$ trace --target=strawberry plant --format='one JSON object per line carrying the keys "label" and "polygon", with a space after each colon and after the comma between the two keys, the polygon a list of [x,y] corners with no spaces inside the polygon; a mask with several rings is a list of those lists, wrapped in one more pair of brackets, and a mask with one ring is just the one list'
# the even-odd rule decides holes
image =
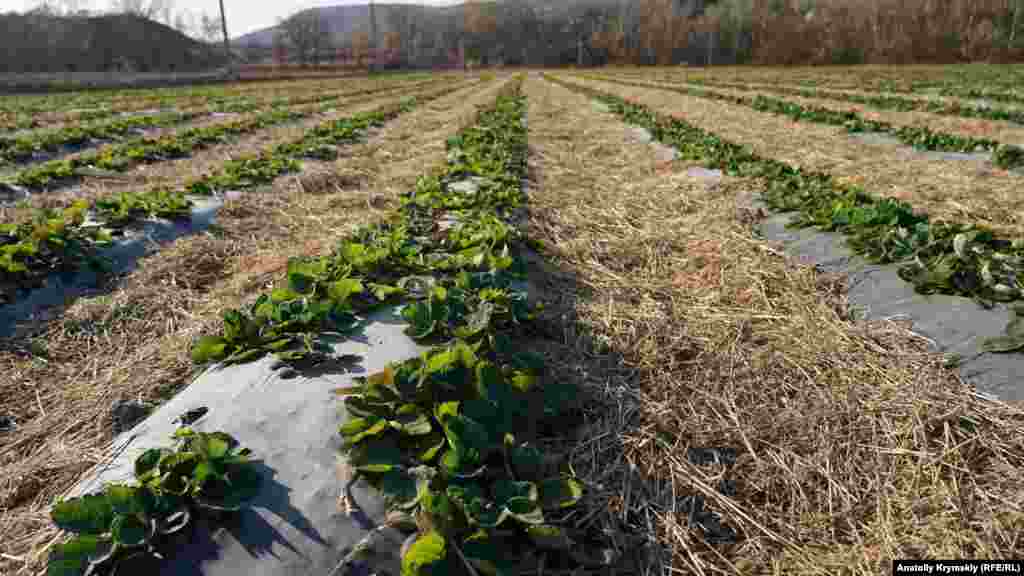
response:
{"label": "strawberry plant", "polygon": [[93,206],[96,217],[104,221],[107,226],[119,227],[143,218],[159,217],[168,219],[187,218],[191,216],[191,209],[192,203],[182,192],[174,192],[162,189],[157,189],[145,192],[123,192],[96,200]]}
{"label": "strawberry plant", "polygon": [[418,532],[402,560],[403,575],[436,574],[472,574],[474,569],[487,573],[509,573],[525,561],[535,561],[538,550],[573,557],[573,534],[554,522],[582,499],[584,487],[567,468],[544,456],[530,440],[537,421],[560,414],[566,405],[552,393],[560,387],[542,388],[537,372],[508,363],[498,365],[477,355],[478,349],[459,341],[360,380],[356,386],[339,391],[350,419],[340,428],[344,449],[358,475],[380,491],[391,506],[415,519]]}
{"label": "strawberry plant", "polygon": [[220,335],[202,337],[191,352],[193,361],[200,364],[215,361],[228,365],[247,362],[272,352],[285,361],[307,359],[321,355],[327,351],[322,344],[312,338],[311,333],[342,333],[354,327],[355,320],[346,296],[335,295],[332,299],[316,299],[305,297],[282,300],[263,294],[247,311],[229,310],[223,315],[224,327]]}
{"label": "strawberry plant", "polygon": [[4,298],[10,300],[17,290],[37,285],[46,274],[55,269],[69,269],[83,261],[97,268],[104,268],[104,261],[95,256],[96,249],[109,244],[111,240],[110,232],[101,227],[84,226],[85,214],[89,207],[87,201],[81,200],[64,209],[49,209],[36,211],[31,218],[20,224],[9,224],[0,229],[0,286],[4,291]]}
{"label": "strawberry plant", "polygon": [[86,576],[114,571],[122,560],[140,554],[160,555],[161,545],[165,538],[184,530],[198,514],[212,512],[216,514],[236,511],[259,492],[260,478],[249,460],[250,450],[239,447],[237,440],[223,432],[203,433],[181,426],[172,436],[174,443],[173,448],[155,448],[144,451],[134,462],[134,483],[107,483],[101,492],[56,502],[50,515],[57,526],[75,534],[71,540],[54,548],[49,557],[47,576]]}
{"label": "strawberry plant", "polygon": [[1024,166],[1024,148],[1012,145],[1003,145],[996,150],[993,159],[994,163],[1000,167],[1006,169]]}

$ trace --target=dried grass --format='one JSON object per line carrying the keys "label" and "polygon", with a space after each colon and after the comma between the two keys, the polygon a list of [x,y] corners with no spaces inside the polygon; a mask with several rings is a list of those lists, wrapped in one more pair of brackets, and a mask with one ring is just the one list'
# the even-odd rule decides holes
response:
{"label": "dried grass", "polygon": [[[767,90],[773,87],[793,89],[811,89],[820,88],[828,91],[859,96],[875,96],[886,94],[907,98],[946,102],[946,104],[964,106],[984,106],[985,98],[972,98],[943,95],[920,89],[907,93],[893,92],[881,86],[875,89],[865,88],[864,83],[870,81],[858,82],[850,77],[864,74],[864,69],[871,71],[872,67],[851,67],[778,68],[768,67],[720,67],[697,69],[660,68],[656,69],[643,68],[616,70],[615,72],[637,78],[655,78],[667,82],[684,82],[701,81],[740,84],[752,90]],[[904,71],[910,71],[911,77],[915,67],[889,67],[878,72],[889,73],[881,78],[888,82],[896,82],[909,90]],[[1000,109],[1022,110],[1024,106],[1013,102],[999,101],[986,103]],[[955,67],[927,67],[934,75],[947,74]],[[814,82],[814,87],[800,83],[809,81]],[[963,79],[957,82],[963,84]]]}
{"label": "dried grass", "polygon": [[[531,79],[525,86],[530,99],[532,164],[537,186],[530,196],[530,234],[544,243],[547,258],[558,272],[544,287],[551,352],[558,373],[583,383],[596,400],[577,442],[569,446],[577,472],[599,487],[591,499],[595,522],[615,526],[623,522],[667,551],[662,574],[887,574],[891,558],[1014,558],[1024,553],[1019,534],[1024,525],[1024,410],[977,396],[927,348],[927,342],[896,322],[858,323],[849,318],[841,280],[785,259],[776,249],[752,236],[743,200],[757,183],[729,178],[716,187],[688,178],[681,161],[659,171],[651,148],[631,142],[628,129],[611,114],[596,111],[585,98],[549,83]],[[696,495],[740,536],[735,544],[713,544],[689,518],[687,505]],[[737,452],[734,466],[698,466],[687,459],[688,448],[721,447]],[[731,496],[716,490],[721,478],[736,483]],[[724,132],[734,120],[720,116]]]}
{"label": "dried grass", "polygon": [[[29,216],[33,209],[66,207],[76,200],[84,199],[90,201],[117,193],[162,187],[181,190],[187,181],[198,178],[219,168],[225,161],[252,154],[279,144],[295,140],[312,128],[332,120],[372,110],[391,103],[395,103],[412,95],[436,91],[439,87],[432,85],[404,91],[390,91],[383,94],[359,95],[339,102],[337,107],[326,113],[319,113],[297,122],[290,122],[262,129],[225,143],[198,150],[188,157],[147,164],[141,164],[126,172],[107,177],[97,176],[85,176],[81,183],[70,187],[33,195],[24,201],[13,205],[0,205],[0,222],[17,222]],[[316,110],[320,105],[297,107],[301,110]],[[236,119],[232,119],[209,123],[231,122]]]}
{"label": "dried grass", "polygon": [[[910,94],[903,94],[897,93],[892,95],[918,100],[934,101],[963,106],[973,106],[984,105],[986,101],[980,98],[966,98],[918,92]],[[735,79],[730,77],[729,80],[743,83],[753,90],[775,87],[788,88],[807,89],[808,87],[799,85],[782,80],[776,83],[766,82],[760,82],[742,77]],[[834,87],[830,84],[825,84],[820,87],[826,91],[855,96],[877,97],[881,94],[891,94],[884,90],[876,90],[872,91],[850,88]],[[1000,102],[988,102],[988,105],[1001,109],[1019,110],[1024,109],[1024,104],[1000,101]],[[713,75],[704,78],[714,81],[718,79]]]}
{"label": "dried grass", "polygon": [[[1015,65],[992,65],[987,63],[977,62],[957,65],[936,65],[930,64],[908,65],[786,66],[716,66],[712,68],[688,69],[687,74],[695,78],[726,78],[735,81],[755,80],[775,84],[798,84],[811,83],[836,88],[857,89],[866,87],[879,89],[888,86],[903,90],[909,90],[916,86],[933,86],[947,83],[963,85],[968,77],[978,80],[987,79],[998,79],[1001,90],[1019,76],[1021,68]],[[643,68],[632,68],[638,71]],[[922,93],[929,89],[921,89]]]}
{"label": "dried grass", "polygon": [[986,225],[1009,237],[1024,235],[1024,198],[1016,192],[1024,183],[1024,175],[972,160],[927,158],[902,145],[869,142],[851,137],[841,128],[791,120],[738,105],[693,97],[663,90],[634,87],[599,81],[574,79],[574,81],[641,103],[661,113],[675,116],[733,142],[747,146],[759,155],[804,168],[828,172],[841,182],[860,185],[870,193],[904,200],[933,217],[975,222]]}
{"label": "dried grass", "polygon": [[978,118],[967,118],[916,111],[899,111],[874,109],[867,105],[832,100],[824,98],[810,98],[786,94],[777,94],[770,92],[759,92],[753,86],[752,89],[714,88],[704,88],[713,92],[733,96],[753,97],[760,93],[766,96],[808,106],[814,106],[842,112],[851,111],[868,120],[887,122],[897,127],[906,126],[926,127],[936,131],[968,137],[990,139],[1005,144],[1024,144],[1024,126],[1011,122],[990,120]]}
{"label": "dried grass", "polygon": [[[380,209],[398,193],[409,189],[426,167],[444,162],[445,140],[474,118],[476,107],[492,101],[500,87],[501,80],[457,91],[397,119],[336,162],[310,164],[301,175],[279,179],[272,187],[229,202],[218,214],[219,234],[181,239],[140,262],[137,270],[113,286],[110,294],[76,300],[57,318],[0,347],[0,405],[15,411],[19,428],[5,435],[0,460],[0,574],[36,574],[42,569],[46,551],[61,536],[48,517],[48,506],[90,468],[107,460],[112,431],[108,415],[114,399],[137,399],[156,404],[180,390],[195,374],[187,353],[197,335],[217,328],[222,310],[243,305],[279,278],[290,257],[324,252],[354,228],[381,216]],[[339,185],[328,173],[360,175],[364,184],[357,190]],[[345,210],[330,209],[336,201],[345,204]],[[334,190],[312,187],[338,185]]]}
{"label": "dried grass", "polygon": [[[167,98],[171,96],[162,96],[158,98],[134,97],[126,100],[99,102],[97,106],[82,109],[70,110],[55,105],[54,109],[35,114],[31,117],[39,124],[38,128],[26,130],[10,131],[0,130],[1,135],[29,135],[35,132],[58,129],[82,122],[74,116],[82,110],[98,109],[105,107],[116,108],[117,113],[153,111],[161,98]],[[340,89],[351,86],[351,80],[344,82],[336,79],[329,82],[293,82],[253,89],[243,92],[226,92],[225,96],[247,97],[255,103],[266,104],[277,98],[297,97],[320,92],[348,92]],[[181,112],[201,110],[210,106],[210,96],[185,94],[175,99],[174,110]],[[374,85],[384,85],[388,80],[375,80],[365,79],[360,85],[361,90]],[[87,123],[106,123],[118,117],[114,116],[93,121]],[[5,115],[0,112],[0,119]]]}

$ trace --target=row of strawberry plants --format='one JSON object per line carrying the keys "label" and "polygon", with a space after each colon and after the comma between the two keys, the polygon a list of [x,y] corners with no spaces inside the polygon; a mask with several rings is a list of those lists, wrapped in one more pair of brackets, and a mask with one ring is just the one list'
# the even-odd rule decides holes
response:
{"label": "row of strawberry plants", "polygon": [[836,91],[825,88],[805,88],[781,85],[758,85],[753,87],[746,83],[736,82],[697,80],[690,83],[714,88],[719,87],[755,91],[764,91],[806,97],[843,101],[867,105],[875,108],[902,111],[919,111],[952,116],[975,118],[1024,124],[1024,110],[1012,108],[1000,108],[976,105],[964,102],[946,101],[908,97],[889,94],[861,94]]}
{"label": "row of strawberry plants", "polygon": [[361,139],[368,128],[381,126],[388,121],[411,110],[426,101],[436,99],[466,87],[468,84],[455,84],[421,97],[410,98],[383,108],[325,123],[306,132],[296,140],[276,145],[257,154],[243,156],[226,162],[219,170],[189,181],[184,187],[187,192],[198,195],[208,195],[229,190],[246,189],[271,182],[279,176],[299,169],[298,158],[312,158],[325,161],[334,160],[338,155],[338,146],[353,143]]}
{"label": "row of strawberry plants", "polygon": [[[248,98],[228,100],[202,110],[166,113],[123,118],[112,121],[83,126],[74,126],[28,134],[16,137],[0,137],[0,163],[25,161],[36,153],[43,151],[54,153],[59,151],[61,146],[80,144],[93,139],[116,140],[138,128],[171,126],[218,112],[232,112],[236,113],[313,104],[328,104],[344,98],[377,91],[372,89],[361,91],[343,91],[274,99],[266,102],[255,101]],[[402,89],[412,89],[429,82],[403,85]],[[390,86],[376,90],[387,90],[397,88]]]}
{"label": "row of strawberry plants", "polygon": [[[326,104],[313,100],[321,107],[316,110],[296,110],[285,108],[275,108],[251,117],[209,126],[193,128],[156,138],[139,138],[89,151],[72,158],[54,160],[26,167],[15,174],[14,183],[39,191],[52,186],[60,186],[76,179],[78,169],[89,167],[117,171],[126,171],[141,163],[154,163],[176,158],[188,157],[194,152],[229,140],[273,126],[302,119],[333,108],[337,95],[322,97],[327,100]],[[354,96],[393,91],[395,87],[386,88],[346,94]]]}
{"label": "row of strawberry plants", "polygon": [[[32,113],[14,112],[0,112],[0,132],[33,129],[42,127],[47,123],[39,117],[40,112]],[[120,113],[120,110],[113,108],[96,108],[63,113],[59,117],[68,122],[79,122],[96,120],[110,117]]]}
{"label": "row of strawberry plants", "polygon": [[[190,194],[207,195],[219,192],[249,188],[271,182],[279,176],[299,169],[298,158],[313,158],[326,161],[336,159],[338,155],[338,146],[353,143],[361,139],[368,128],[382,126],[386,122],[411,110],[424,100],[411,98],[394,105],[330,122],[307,131],[297,140],[280,144],[256,154],[241,157],[228,161],[216,172],[202,176],[187,183],[185,188]],[[443,96],[463,86],[454,86],[431,95],[431,99]]]}
{"label": "row of strawberry plants", "polygon": [[[114,107],[125,102],[142,103],[148,106],[176,106],[183,100],[199,100],[211,104],[221,103],[234,99],[266,91],[268,87],[258,84],[251,85],[187,86],[144,89],[115,89],[100,91],[87,91],[39,96],[28,95],[22,96],[8,96],[0,105],[0,113],[29,114],[72,108],[87,109],[91,107]],[[272,91],[291,92],[295,86],[278,84],[270,87]],[[328,83],[335,84],[337,80]],[[317,87],[323,83],[316,83]]]}
{"label": "row of strawberry plants", "polygon": [[[523,256],[529,241],[507,218],[527,200],[521,184],[526,174],[527,136],[524,100],[517,81],[474,124],[448,141],[449,161],[441,172],[423,177],[386,222],[362,227],[327,256],[290,260],[285,281],[246,309],[226,312],[221,333],[202,337],[192,350],[195,363],[244,363],[271,353],[290,371],[330,359],[329,335],[347,335],[370,311],[399,304],[411,338],[431,347],[418,357],[395,364],[337,391],[348,413],[340,431],[345,455],[357,473],[349,485],[361,478],[379,490],[391,509],[390,523],[411,533],[402,555],[402,576],[520,573],[546,555],[549,568],[570,569],[579,564],[592,568],[614,562],[614,554],[592,554],[586,535],[563,526],[583,497],[585,487],[559,459],[540,452],[537,432],[564,419],[577,391],[572,384],[544,377],[544,360],[515,342],[527,333],[534,312],[518,282],[526,271]],[[453,185],[466,180],[476,183],[473,189]],[[441,223],[454,218],[455,223],[446,229]]]}
{"label": "row of strawberry plants", "polygon": [[49,130],[12,137],[0,137],[0,164],[26,161],[39,152],[57,153],[62,146],[80,145],[94,139],[115,140],[141,127],[163,127],[186,122],[208,114],[203,111],[189,111],[144,115],[117,119],[113,121],[81,126],[70,126],[54,130]]}
{"label": "row of strawberry plants", "polygon": [[1024,104],[1024,92],[1019,91],[1019,83],[1017,91],[1004,89],[995,89],[987,87],[963,86],[958,83],[943,83],[929,86],[915,86],[910,88],[908,92],[915,92],[930,88],[935,89],[940,95],[971,99],[981,99],[1014,104]]}
{"label": "row of strawberry plants", "polygon": [[[898,82],[891,79],[865,80],[853,81],[846,79],[839,79],[834,76],[823,76],[815,78],[795,78],[791,75],[772,78],[761,78],[765,82],[775,84],[794,84],[814,88],[819,87],[844,88],[913,95],[928,92],[940,95],[965,99],[980,99],[1015,104],[1024,104],[1024,93],[1017,88],[1020,84],[1019,79],[1002,71],[996,74],[976,75],[964,74],[956,80],[902,80]],[[1003,81],[996,82],[997,78]]]}
{"label": "row of strawberry plants", "polygon": [[[247,82],[243,84],[195,85],[150,88],[146,89],[132,88],[115,88],[107,90],[91,90],[41,95],[17,95],[7,96],[0,101],[0,117],[13,114],[35,114],[70,109],[80,109],[84,111],[95,108],[116,108],[126,104],[130,106],[141,105],[148,107],[178,107],[182,101],[199,101],[209,104],[215,104],[242,97],[267,94],[286,95],[301,91],[319,91],[350,83],[353,78],[327,78],[316,80]],[[363,76],[355,79],[359,83],[369,81],[420,80],[434,76],[433,74],[400,72],[377,74],[372,77]]]}
{"label": "row of strawberry plants", "polygon": [[[113,231],[146,218],[172,219],[190,217],[193,204],[186,196],[186,191],[199,194],[208,194],[227,185],[236,189],[269,182],[281,174],[300,169],[299,157],[327,158],[329,152],[336,154],[335,146],[354,142],[361,138],[368,127],[378,125],[412,109],[422,102],[440,97],[464,86],[455,85],[421,97],[414,97],[378,110],[328,122],[309,131],[297,141],[275,147],[260,155],[227,162],[222,170],[189,183],[184,190],[173,191],[160,188],[139,192],[124,192],[96,199],[93,203],[78,201],[64,209],[38,209],[22,223],[0,224],[0,303],[14,300],[19,291],[39,286],[52,270],[72,271],[83,264],[102,269],[107,265],[97,253],[112,242]],[[91,213],[91,221],[87,223],[87,216]]]}
{"label": "row of strawberry plants", "polygon": [[622,79],[596,75],[586,75],[588,77],[621,84],[672,91],[691,96],[721,101],[746,106],[759,111],[785,116],[795,121],[825,124],[844,127],[849,133],[874,132],[891,134],[905,144],[924,150],[955,152],[972,152],[980,150],[993,152],[993,162],[1003,168],[1013,168],[1024,165],[1024,149],[1014,145],[1002,144],[993,140],[946,133],[921,126],[897,126],[887,122],[865,119],[853,111],[839,111],[819,106],[803,105],[759,94],[752,96],[725,93],[688,86],[670,86],[656,83],[627,81]]}
{"label": "row of strawberry plants", "polygon": [[995,301],[1021,300],[1024,265],[1024,239],[1008,240],[1000,238],[984,226],[946,221],[931,221],[927,215],[914,211],[911,205],[895,199],[874,197],[857,186],[840,184],[827,173],[800,169],[776,160],[759,156],[743,146],[730,142],[678,118],[658,114],[643,106],[582,85],[549,78],[556,83],[604,102],[627,121],[648,128],[655,138],[678,149],[682,157],[734,175],[760,178],[763,184],[762,197],[770,208],[785,212],[798,212],[794,226],[815,226],[847,235],[850,247],[874,263],[900,263],[899,275],[922,293],[939,293],[972,297],[987,306]]}
{"label": "row of strawberry plants", "polygon": [[17,172],[14,178],[15,183],[37,191],[66,184],[78,178],[78,169],[89,167],[115,171],[126,171],[141,163],[151,163],[190,156],[192,152],[225,142],[229,139],[277,125],[312,116],[315,112],[284,109],[275,109],[250,117],[211,126],[191,128],[178,133],[165,135],[158,138],[139,138],[85,152],[75,157],[49,161],[27,167]]}
{"label": "row of strawberry plants", "polygon": [[[337,99],[345,96],[366,92],[362,91],[321,90],[314,85],[300,95],[268,97],[246,93],[240,95],[205,98],[201,102],[187,104],[198,111],[238,113],[279,106],[290,106]],[[63,116],[62,120],[68,122],[78,122],[98,120],[116,116],[123,112],[122,107],[110,107],[77,111]],[[133,100],[129,108],[135,110],[150,108],[165,110],[160,116],[177,111],[191,112],[193,110],[181,110],[182,104],[181,99],[163,97],[153,102]],[[22,115],[6,118],[0,113],[0,131],[38,127],[42,125],[36,115]],[[396,87],[400,86],[410,88],[418,85],[410,82],[419,78],[414,76],[391,83]],[[5,141],[16,140],[13,136],[4,137],[0,135],[0,160],[4,159],[2,153]],[[133,118],[127,118],[138,126],[154,126],[158,124],[145,124]],[[75,143],[82,140],[73,139],[65,143]],[[113,122],[122,122],[127,119],[118,119]],[[35,135],[23,135],[22,137],[35,137]],[[93,136],[101,138],[105,135]],[[380,86],[381,90],[387,86]]]}
{"label": "row of strawberry plants", "polygon": [[[81,109],[61,113],[61,119],[68,122],[77,122],[97,120],[117,115],[128,110],[153,109],[173,109],[180,108],[182,103],[180,99],[167,98],[153,99],[140,98],[134,99],[126,106],[119,106],[115,104],[108,104],[103,107]],[[72,107],[71,103],[64,102],[53,104],[39,104],[31,107],[31,112],[0,112],[0,130],[9,130],[35,128],[43,125],[38,115],[58,111]],[[205,98],[200,102],[203,107],[221,107],[230,111],[234,105],[255,101],[250,95],[242,95],[232,96],[225,95],[221,96]]]}

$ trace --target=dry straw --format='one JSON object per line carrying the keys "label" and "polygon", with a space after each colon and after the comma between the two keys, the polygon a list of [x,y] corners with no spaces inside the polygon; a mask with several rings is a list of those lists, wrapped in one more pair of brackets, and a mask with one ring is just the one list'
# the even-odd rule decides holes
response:
{"label": "dry straw", "polygon": [[[596,110],[585,98],[540,80],[528,81],[534,189],[531,195],[531,234],[544,242],[553,277],[542,294],[549,303],[550,360],[593,392],[587,427],[574,444],[561,447],[574,455],[576,471],[595,485],[592,521],[645,534],[665,552],[648,573],[710,574],[887,574],[891,558],[1012,558],[1024,555],[1024,410],[975,395],[920,338],[896,321],[862,323],[850,319],[841,279],[789,260],[752,234],[746,199],[756,183],[733,178],[713,186],[686,176],[682,162],[660,171],[650,148],[636,142],[614,115]],[[696,497],[737,535],[735,543],[710,543],[710,522],[693,513]],[[688,456],[689,449],[715,448],[736,453],[734,464],[695,464]]]}

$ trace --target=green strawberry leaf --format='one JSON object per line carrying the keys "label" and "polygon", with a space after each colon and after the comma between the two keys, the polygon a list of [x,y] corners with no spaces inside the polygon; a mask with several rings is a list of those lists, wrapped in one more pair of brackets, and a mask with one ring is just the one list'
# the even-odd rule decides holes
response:
{"label": "green strawberry leaf", "polygon": [[147,525],[137,516],[117,516],[112,524],[111,531],[111,536],[114,542],[118,545],[132,547],[139,546],[145,543],[148,538],[148,532]]}
{"label": "green strawberry leaf", "polygon": [[436,531],[431,531],[424,534],[419,535],[406,552],[402,559],[401,570],[402,576],[445,576],[449,575],[448,548],[446,538]]}
{"label": "green strawberry leaf", "polygon": [[89,495],[58,502],[51,512],[51,517],[56,525],[61,529],[82,534],[101,535],[109,532],[112,523],[116,515],[114,506],[105,493]]}
{"label": "green strawberry leaf", "polygon": [[549,479],[542,481],[538,487],[542,509],[553,509],[570,507],[574,505],[582,498],[583,492],[583,486],[580,482],[573,478],[563,476],[563,477]]}
{"label": "green strawberry leaf", "polygon": [[539,525],[530,525],[526,529],[531,541],[539,548],[544,550],[559,551],[567,551],[572,549],[576,544],[565,532],[563,529],[549,525],[541,524]]}
{"label": "green strawberry leaf", "polygon": [[115,545],[109,540],[90,535],[78,535],[66,543],[57,545],[50,551],[46,576],[85,576],[93,562],[98,562],[110,557],[112,553],[116,551]]}
{"label": "green strawberry leaf", "polygon": [[208,362],[224,359],[227,355],[228,342],[223,337],[208,335],[204,335],[199,340],[197,344],[193,347],[191,355],[193,362],[197,364],[204,364]]}

